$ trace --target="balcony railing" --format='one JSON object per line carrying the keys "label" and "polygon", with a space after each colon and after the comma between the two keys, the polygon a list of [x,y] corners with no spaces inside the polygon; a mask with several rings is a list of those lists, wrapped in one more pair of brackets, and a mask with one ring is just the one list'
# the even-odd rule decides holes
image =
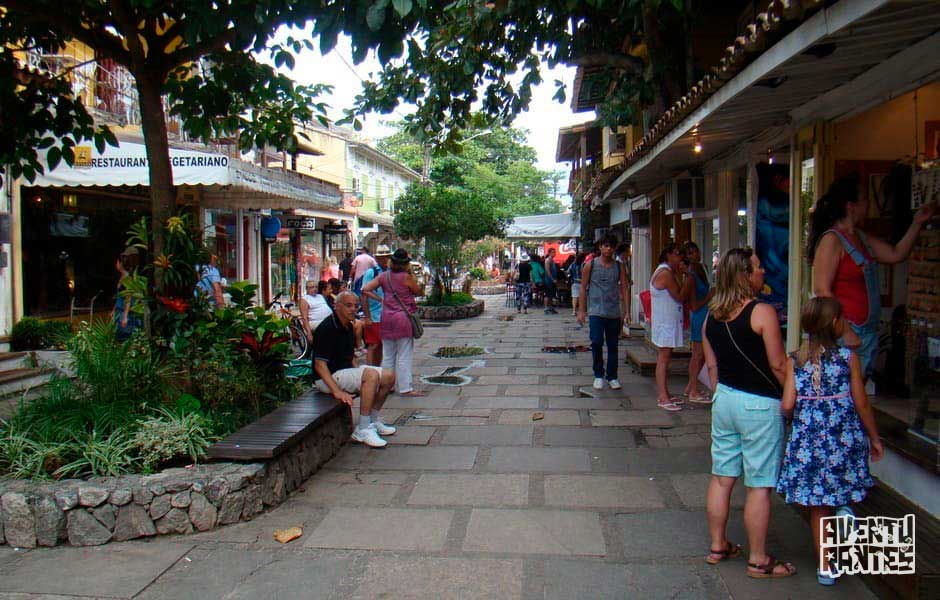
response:
{"label": "balcony railing", "polygon": [[[27,60],[30,67],[43,69],[55,77],[61,77],[70,83],[73,94],[102,121],[123,126],[140,126],[141,122],[139,102],[134,79],[128,70],[111,60],[90,61],[80,62],[76,57],[66,54],[50,54],[39,51],[28,51]],[[164,97],[164,110],[167,115],[167,125],[168,135],[171,139],[184,140],[185,136],[180,118],[169,116],[167,103]]]}

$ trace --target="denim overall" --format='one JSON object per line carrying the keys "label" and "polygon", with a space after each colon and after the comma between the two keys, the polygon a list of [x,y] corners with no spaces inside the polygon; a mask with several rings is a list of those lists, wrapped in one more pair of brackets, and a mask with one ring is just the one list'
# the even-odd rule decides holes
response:
{"label": "denim overall", "polygon": [[[878,350],[878,332],[881,314],[880,287],[877,262],[868,258],[859,250],[840,232],[834,229],[829,229],[839,237],[845,251],[857,266],[861,268],[864,278],[867,292],[869,309],[866,321],[859,325],[849,322],[853,330],[861,340],[861,346],[854,350],[861,362],[862,372],[865,377],[869,377],[872,371],[874,358]],[[857,235],[870,256],[874,255],[863,232],[858,231]]]}

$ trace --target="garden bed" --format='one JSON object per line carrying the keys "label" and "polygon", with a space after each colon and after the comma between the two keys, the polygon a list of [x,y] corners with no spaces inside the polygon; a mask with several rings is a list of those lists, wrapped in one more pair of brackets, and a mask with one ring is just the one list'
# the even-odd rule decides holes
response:
{"label": "garden bed", "polygon": [[484,301],[480,299],[475,299],[468,304],[455,306],[434,306],[418,305],[416,314],[421,320],[436,321],[448,321],[476,317],[483,313],[484,309]]}
{"label": "garden bed", "polygon": [[66,542],[75,546],[87,546],[174,533],[183,534],[209,530],[219,526],[250,520],[267,508],[277,506],[332,457],[349,438],[351,425],[348,411],[336,411],[311,431],[298,443],[277,457],[268,461],[246,464],[226,462],[168,469],[156,474],[93,478],[89,480],[32,481],[16,480],[0,482],[0,542],[16,547],[54,546]]}

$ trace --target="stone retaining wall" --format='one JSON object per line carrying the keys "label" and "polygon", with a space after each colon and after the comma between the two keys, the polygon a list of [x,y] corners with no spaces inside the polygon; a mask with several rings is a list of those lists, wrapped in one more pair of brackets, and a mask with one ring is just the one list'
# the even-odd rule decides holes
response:
{"label": "stone retaining wall", "polygon": [[54,546],[66,542],[76,546],[88,546],[172,533],[190,533],[251,519],[267,508],[279,505],[338,451],[352,433],[349,411],[337,411],[336,415],[312,430],[301,442],[278,457],[263,463],[216,463],[169,469],[157,474],[44,482],[16,480],[0,483],[0,542],[16,547]]}
{"label": "stone retaining wall", "polygon": [[483,313],[485,302],[481,299],[475,299],[471,303],[460,306],[418,306],[417,315],[421,320],[438,321],[445,321],[469,318],[478,316]]}
{"label": "stone retaining wall", "polygon": [[483,295],[500,295],[506,293],[506,283],[492,283],[479,284],[472,286],[471,291],[474,296]]}

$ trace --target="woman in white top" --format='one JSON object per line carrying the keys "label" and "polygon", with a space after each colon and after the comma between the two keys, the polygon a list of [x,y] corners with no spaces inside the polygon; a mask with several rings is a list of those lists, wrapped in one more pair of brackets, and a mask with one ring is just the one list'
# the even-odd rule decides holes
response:
{"label": "woman in white top", "polygon": [[308,341],[308,347],[312,348],[313,338],[313,334],[320,322],[331,315],[332,311],[323,295],[318,293],[318,289],[317,282],[309,279],[306,283],[306,293],[300,298],[299,303],[300,314],[303,325]]}
{"label": "woman in white top", "polygon": [[691,285],[690,277],[681,285],[678,276],[683,255],[680,245],[676,243],[669,243],[660,254],[660,264],[652,275],[650,283],[651,309],[651,341],[658,349],[656,369],[657,401],[659,407],[668,411],[678,411],[683,400],[670,394],[668,390],[668,369],[673,349],[683,345],[683,305],[689,296]]}

